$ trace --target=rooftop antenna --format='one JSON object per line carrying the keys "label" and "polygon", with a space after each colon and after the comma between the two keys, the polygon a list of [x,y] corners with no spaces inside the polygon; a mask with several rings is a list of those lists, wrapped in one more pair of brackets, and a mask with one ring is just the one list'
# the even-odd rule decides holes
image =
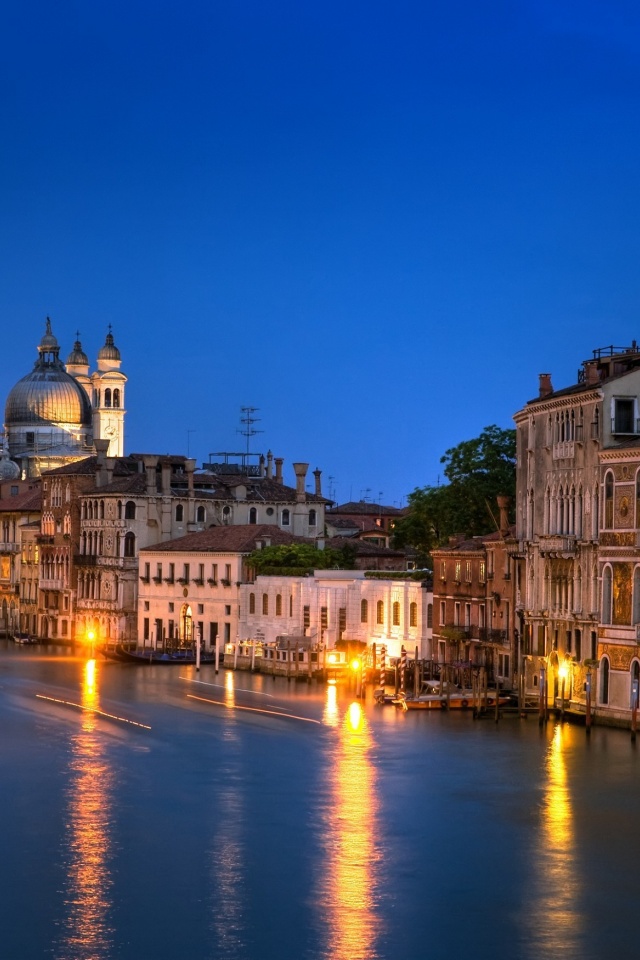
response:
{"label": "rooftop antenna", "polygon": [[248,458],[250,450],[250,441],[253,436],[264,431],[256,429],[253,425],[257,422],[260,422],[260,418],[253,417],[255,413],[260,409],[250,406],[244,406],[240,408],[243,415],[239,421],[244,425],[242,429],[236,431],[246,437],[246,454]]}
{"label": "rooftop antenna", "polygon": [[371,500],[370,493],[371,495],[371,488],[366,488],[362,489],[360,494],[361,500],[367,502],[365,501]]}
{"label": "rooftop antenna", "polygon": [[331,474],[328,478],[329,487],[328,488],[328,496],[330,500],[335,501],[335,477]]}

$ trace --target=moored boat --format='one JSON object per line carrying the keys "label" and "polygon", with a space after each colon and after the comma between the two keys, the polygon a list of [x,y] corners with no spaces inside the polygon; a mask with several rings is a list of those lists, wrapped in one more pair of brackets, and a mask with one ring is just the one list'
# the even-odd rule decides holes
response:
{"label": "moored boat", "polygon": [[[130,649],[120,645],[113,647],[103,647],[101,651],[105,658],[119,662],[138,664],[160,664],[164,665],[177,664],[197,664],[195,649],[188,647],[162,650],[153,648],[142,648],[138,647]],[[211,663],[215,661],[215,653],[200,651],[200,664]]]}

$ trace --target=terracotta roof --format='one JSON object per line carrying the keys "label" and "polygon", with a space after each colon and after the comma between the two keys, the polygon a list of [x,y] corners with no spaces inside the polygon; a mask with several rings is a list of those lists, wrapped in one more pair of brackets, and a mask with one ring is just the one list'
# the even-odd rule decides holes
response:
{"label": "terracotta roof", "polygon": [[358,556],[382,556],[395,557],[408,555],[402,550],[396,550],[375,544],[370,541],[355,538],[345,537],[325,538],[325,546],[336,549],[341,549],[346,546],[352,547]]}
{"label": "terracotta roof", "polygon": [[48,471],[43,471],[42,477],[65,475],[89,475],[94,474],[96,470],[97,460],[97,456],[91,456]]}
{"label": "terracotta roof", "polygon": [[40,511],[42,498],[40,490],[31,490],[9,498],[0,500],[0,512],[4,513],[15,512],[31,512]]}
{"label": "terracotta roof", "polygon": [[257,540],[270,541],[270,545],[276,545],[296,543],[315,543],[312,539],[295,536],[284,531],[274,525],[263,524],[259,525],[224,525],[211,527],[206,530],[140,549],[140,554],[148,552],[221,552],[249,553],[257,548]]}

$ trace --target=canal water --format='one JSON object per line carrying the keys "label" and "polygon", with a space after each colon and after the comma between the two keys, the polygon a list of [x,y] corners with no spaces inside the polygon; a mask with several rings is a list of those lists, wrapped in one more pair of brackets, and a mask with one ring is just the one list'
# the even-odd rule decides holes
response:
{"label": "canal water", "polygon": [[68,651],[18,647],[0,641],[0,758],[1,762],[0,955],[7,960],[385,960],[397,957],[585,960],[633,954],[638,935],[636,881],[640,856],[638,754],[623,731],[594,728],[589,743],[582,728],[551,723],[541,732],[536,720],[474,721],[469,714],[408,713],[357,701],[346,688],[301,684],[204,667],[139,667],[82,659]]}

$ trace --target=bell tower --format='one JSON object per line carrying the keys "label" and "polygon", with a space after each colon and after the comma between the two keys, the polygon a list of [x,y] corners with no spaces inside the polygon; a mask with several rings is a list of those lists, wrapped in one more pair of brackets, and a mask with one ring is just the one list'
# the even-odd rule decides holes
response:
{"label": "bell tower", "polygon": [[97,369],[91,376],[91,399],[93,415],[93,431],[94,439],[102,439],[110,441],[107,456],[111,457],[124,456],[125,385],[128,379],[121,371],[121,353],[114,343],[110,324],[104,345],[99,351],[97,357]]}

